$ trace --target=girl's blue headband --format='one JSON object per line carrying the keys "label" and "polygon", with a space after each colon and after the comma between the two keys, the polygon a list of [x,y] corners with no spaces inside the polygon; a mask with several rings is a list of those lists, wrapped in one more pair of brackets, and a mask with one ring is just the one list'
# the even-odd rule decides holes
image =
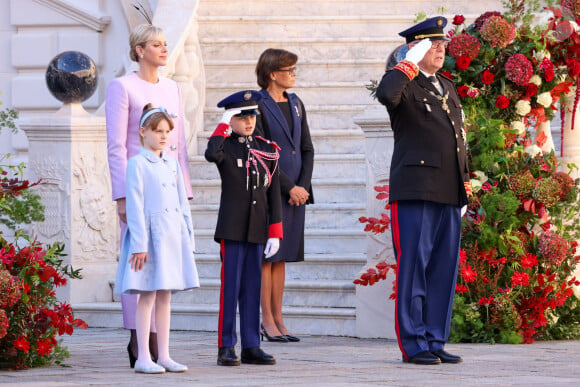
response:
{"label": "girl's blue headband", "polygon": [[167,116],[167,117],[171,117],[167,111],[164,107],[161,106],[157,108],[153,108],[144,113],[140,121],[140,127],[143,127],[147,119],[152,115],[156,113],[161,113]]}

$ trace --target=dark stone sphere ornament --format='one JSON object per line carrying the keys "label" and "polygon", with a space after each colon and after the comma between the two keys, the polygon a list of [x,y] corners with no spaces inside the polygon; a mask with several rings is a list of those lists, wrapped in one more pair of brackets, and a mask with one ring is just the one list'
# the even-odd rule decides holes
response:
{"label": "dark stone sphere ornament", "polygon": [[94,61],[86,54],[76,51],[67,51],[59,54],[53,58],[49,64],[45,75],[47,86],[52,95],[59,100],[64,103],[82,102],[91,97],[97,87],[97,70]]}

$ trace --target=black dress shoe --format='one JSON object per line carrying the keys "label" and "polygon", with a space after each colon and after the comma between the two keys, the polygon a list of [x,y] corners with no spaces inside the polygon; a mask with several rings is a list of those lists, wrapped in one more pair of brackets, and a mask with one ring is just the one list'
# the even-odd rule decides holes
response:
{"label": "black dress shoe", "polygon": [[458,363],[462,362],[462,358],[460,356],[454,355],[451,354],[441,349],[442,350],[432,351],[433,352],[431,353],[440,359],[442,363]]}
{"label": "black dress shoe", "polygon": [[272,365],[277,362],[274,357],[265,353],[260,347],[254,347],[242,349],[241,356],[241,362],[245,364]]}
{"label": "black dress shoe", "polygon": [[410,358],[404,358],[403,356],[403,362],[408,363],[418,364],[425,365],[430,365],[441,364],[441,360],[439,358],[428,351],[423,351]]}
{"label": "black dress shoe", "polygon": [[217,364],[223,366],[240,366],[240,360],[236,355],[234,347],[220,347],[218,353]]}
{"label": "black dress shoe", "polygon": [[275,342],[286,343],[290,341],[285,335],[275,336],[270,336],[265,329],[262,323],[260,332],[261,340],[264,341],[264,337],[266,337],[267,341],[271,342]]}

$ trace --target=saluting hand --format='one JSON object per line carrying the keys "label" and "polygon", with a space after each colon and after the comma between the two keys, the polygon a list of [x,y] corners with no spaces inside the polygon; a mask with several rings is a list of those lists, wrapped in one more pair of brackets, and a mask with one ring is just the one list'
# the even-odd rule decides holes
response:
{"label": "saluting hand", "polygon": [[427,38],[426,38],[415,44],[413,42],[410,46],[410,48],[405,57],[405,60],[409,61],[417,65],[424,57],[426,53],[430,50],[432,46],[432,42]]}
{"label": "saluting hand", "polygon": [[131,268],[136,272],[140,271],[148,260],[148,256],[147,252],[139,252],[141,253],[136,253],[132,254],[130,259],[129,260],[130,265],[131,263]]}

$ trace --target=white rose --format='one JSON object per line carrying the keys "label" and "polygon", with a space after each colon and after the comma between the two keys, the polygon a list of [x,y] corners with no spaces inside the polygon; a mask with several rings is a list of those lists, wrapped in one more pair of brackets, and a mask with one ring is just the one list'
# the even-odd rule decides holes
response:
{"label": "white rose", "polygon": [[540,76],[535,74],[534,76],[533,74],[529,81],[529,83],[535,84],[537,87],[541,86],[542,82],[542,80]]}
{"label": "white rose", "polygon": [[521,100],[517,102],[515,106],[517,114],[523,116],[527,115],[531,110],[531,106],[530,101],[522,100]]}
{"label": "white rose", "polygon": [[526,153],[533,157],[540,155],[542,155],[542,151],[540,147],[534,144],[527,147],[524,150]]}
{"label": "white rose", "polygon": [[510,125],[511,129],[516,130],[518,131],[518,135],[520,135],[520,136],[525,133],[526,129],[526,127],[524,123],[520,121],[512,121]]}
{"label": "white rose", "polygon": [[553,101],[552,97],[550,93],[551,92],[545,92],[538,95],[537,96],[537,103],[542,106],[546,108],[550,107]]}

